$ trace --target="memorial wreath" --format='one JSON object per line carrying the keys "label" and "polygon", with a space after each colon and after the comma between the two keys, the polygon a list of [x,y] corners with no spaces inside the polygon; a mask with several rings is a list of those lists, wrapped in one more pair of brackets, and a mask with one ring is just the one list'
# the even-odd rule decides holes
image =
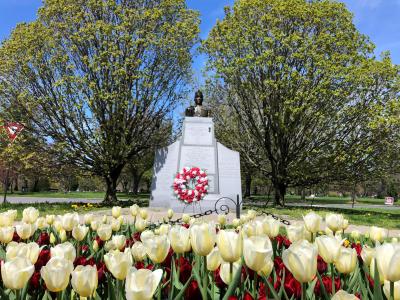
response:
{"label": "memorial wreath", "polygon": [[199,201],[204,198],[208,191],[208,180],[206,172],[197,167],[184,167],[181,171],[176,174],[173,185],[174,192],[179,200],[189,204],[195,202]]}

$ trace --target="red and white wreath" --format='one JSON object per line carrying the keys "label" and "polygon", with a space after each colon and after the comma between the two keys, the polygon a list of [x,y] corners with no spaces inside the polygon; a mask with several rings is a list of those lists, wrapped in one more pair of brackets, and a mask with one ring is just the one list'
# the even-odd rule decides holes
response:
{"label": "red and white wreath", "polygon": [[186,203],[190,203],[194,202],[199,201],[204,198],[208,191],[208,180],[206,172],[197,167],[184,167],[181,171],[176,174],[173,185],[174,192],[178,199]]}

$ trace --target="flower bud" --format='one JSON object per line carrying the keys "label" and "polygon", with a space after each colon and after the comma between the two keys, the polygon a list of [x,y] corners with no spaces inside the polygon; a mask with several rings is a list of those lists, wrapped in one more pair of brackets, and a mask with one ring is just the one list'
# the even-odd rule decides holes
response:
{"label": "flower bud", "polygon": [[78,265],[72,273],[71,283],[74,290],[79,296],[84,297],[91,297],[94,293],[98,285],[98,275],[96,266],[92,266],[88,265],[86,266]]}
{"label": "flower bud", "polygon": [[206,256],[213,250],[216,240],[216,229],[214,223],[210,222],[211,223],[197,223],[193,224],[190,228],[190,239],[192,248],[194,252],[198,255],[202,256]]}
{"label": "flower bud", "polygon": [[66,289],[69,283],[70,275],[73,270],[73,263],[69,260],[59,257],[52,257],[45,266],[40,269],[41,276],[45,283],[48,290],[52,292],[58,292],[62,291]]}
{"label": "flower bud", "polygon": [[314,212],[310,212],[305,216],[303,216],[304,224],[306,229],[310,232],[315,234],[316,233],[320,230],[322,219],[323,218]]}
{"label": "flower bud", "polygon": [[102,241],[106,241],[110,239],[112,234],[112,227],[110,225],[106,224],[101,224],[97,230],[97,234],[100,238]]}
{"label": "flower bud", "polygon": [[72,231],[72,236],[78,241],[83,241],[83,240],[86,236],[89,230],[90,229],[86,226],[82,225],[77,225],[79,226],[74,227]]}
{"label": "flower bud", "polygon": [[356,267],[357,259],[357,253],[355,249],[351,248],[340,247],[339,253],[337,259],[336,257],[335,264],[336,268],[339,272],[344,274],[348,274],[354,271]]}
{"label": "flower bud", "polygon": [[120,252],[119,250],[110,251],[110,252],[104,255],[104,260],[108,270],[110,271],[115,278],[119,280],[123,280],[126,278],[128,271],[132,264],[132,257],[130,251],[131,250],[127,248],[124,252]]}
{"label": "flower bud", "polygon": [[142,243],[140,242],[136,242],[132,245],[131,250],[131,252],[134,259],[137,262],[143,261],[146,257],[146,249]]}
{"label": "flower bud", "polygon": [[146,239],[148,240],[143,241],[143,243],[146,249],[146,252],[148,256],[153,262],[154,263],[161,263],[164,261],[168,254],[170,247],[170,243],[166,235],[162,235],[160,236],[155,236],[151,239]]}
{"label": "flower bud", "polygon": [[174,215],[174,211],[172,209],[168,209],[167,214],[168,219],[172,219],[173,215]]}
{"label": "flower bud", "polygon": [[112,216],[115,218],[117,218],[121,216],[121,207],[117,206],[113,206],[115,207],[112,207]]}
{"label": "flower bud", "polygon": [[32,207],[28,207],[23,210],[23,214],[22,221],[29,224],[34,224],[38,218],[39,216],[39,212],[36,208]]}
{"label": "flower bud", "polygon": [[218,247],[214,247],[214,248],[207,256],[207,269],[210,271],[215,271],[220,265],[222,261],[222,260]]}
{"label": "flower bud", "polygon": [[310,282],[315,277],[317,269],[317,257],[318,253],[317,249],[315,245],[303,240],[291,244],[289,248],[283,251],[282,258],[285,265],[293,275],[298,282],[303,283]]}
{"label": "flower bud", "polygon": [[163,273],[162,269],[158,269],[152,272],[151,270],[145,269],[141,269],[137,270],[136,268],[132,267],[127,274],[125,287],[126,299],[131,300],[138,299],[147,300],[151,300],[156,290],[160,283]]}
{"label": "flower bud", "polygon": [[217,243],[222,259],[226,262],[235,262],[241,257],[242,253],[242,239],[241,235],[232,230],[219,230],[217,237]]}

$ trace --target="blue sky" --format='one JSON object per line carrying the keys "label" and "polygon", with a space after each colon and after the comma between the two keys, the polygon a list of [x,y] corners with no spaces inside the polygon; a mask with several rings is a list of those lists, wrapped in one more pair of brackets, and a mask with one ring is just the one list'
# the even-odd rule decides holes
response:
{"label": "blue sky", "polygon": [[[385,50],[390,50],[394,63],[400,64],[400,0],[345,0],[345,2],[354,15],[356,25],[361,32],[368,35],[375,44],[377,54]],[[28,22],[36,18],[36,11],[41,5],[41,0],[0,0],[0,40],[5,39],[18,22]],[[202,20],[201,29],[201,38],[205,38],[217,19],[222,19],[224,14],[223,10],[224,6],[232,5],[235,0],[186,0],[189,7],[200,11]],[[196,82],[201,82],[201,70],[204,65],[205,59],[202,55],[194,59],[193,65],[197,78]]]}

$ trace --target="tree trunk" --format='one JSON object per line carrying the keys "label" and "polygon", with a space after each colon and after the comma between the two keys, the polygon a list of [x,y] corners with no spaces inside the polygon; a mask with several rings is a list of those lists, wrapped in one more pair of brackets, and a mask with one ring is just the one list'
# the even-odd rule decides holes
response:
{"label": "tree trunk", "polygon": [[103,202],[108,203],[115,203],[118,201],[117,198],[116,192],[117,184],[117,178],[109,176],[105,178],[107,188],[105,197]]}
{"label": "tree trunk", "polygon": [[252,177],[250,173],[246,173],[245,178],[245,189],[244,198],[249,198],[251,194],[251,189]]}
{"label": "tree trunk", "polygon": [[105,180],[107,188],[105,197],[103,202],[109,204],[117,203],[118,201],[116,193],[117,193],[117,182],[122,170],[123,166],[121,166],[111,171],[105,178]]}
{"label": "tree trunk", "polygon": [[274,205],[277,205],[284,206],[284,200],[286,192],[286,188],[287,188],[285,184],[280,182],[275,182],[277,183],[274,183],[275,194],[274,201]]}
{"label": "tree trunk", "polygon": [[18,176],[15,176],[14,185],[14,191],[18,191],[19,187],[18,186]]}
{"label": "tree trunk", "polygon": [[38,192],[38,186],[39,180],[40,179],[36,178],[35,177],[32,189],[33,192]]}
{"label": "tree trunk", "polygon": [[132,177],[133,179],[132,184],[133,194],[137,195],[138,193],[139,188],[141,179],[144,173],[138,173],[137,169],[132,172]]}

